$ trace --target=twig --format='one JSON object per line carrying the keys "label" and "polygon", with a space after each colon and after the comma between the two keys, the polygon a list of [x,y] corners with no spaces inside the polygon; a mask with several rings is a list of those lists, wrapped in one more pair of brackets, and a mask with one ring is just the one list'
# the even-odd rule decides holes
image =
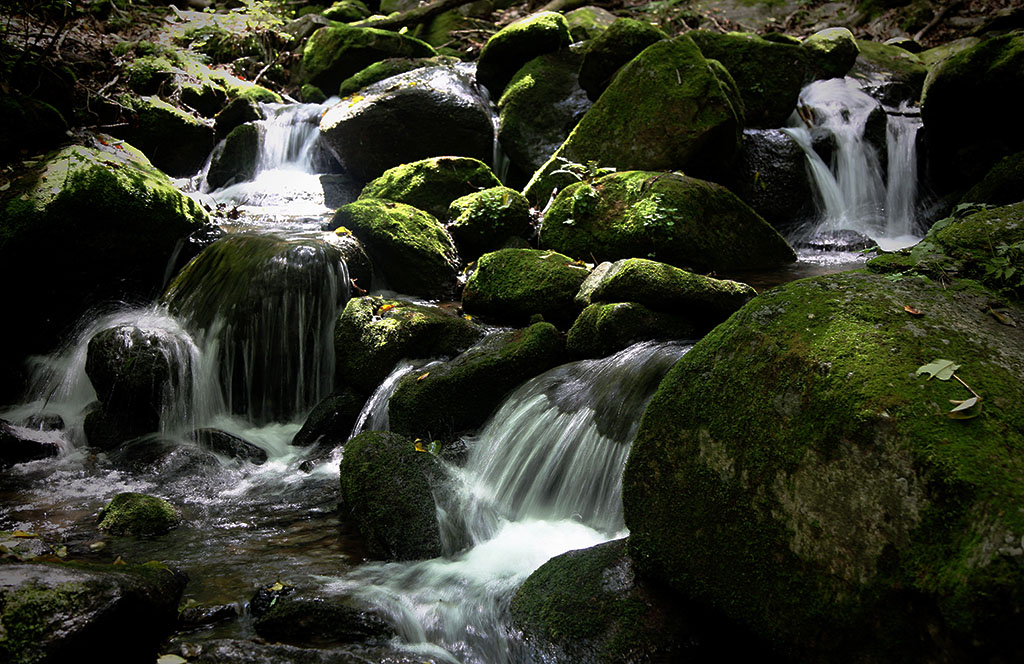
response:
{"label": "twig", "polygon": [[947,15],[961,4],[963,0],[951,0],[953,1],[936,14],[932,20],[913,36],[914,42],[919,42],[923,36],[944,20]]}
{"label": "twig", "polygon": [[272,67],[278,63],[284,53],[283,50],[274,60],[263,67],[260,72],[256,75],[252,81],[254,85],[258,83],[261,77]]}
{"label": "twig", "polygon": [[101,96],[111,87],[117,83],[119,79],[119,75],[115,75],[113,79],[102,87],[96,92],[97,96]]}
{"label": "twig", "polygon": [[959,382],[967,389],[972,393],[972,395],[980,400],[980,396],[967,384],[958,376],[954,372],[951,376]]}

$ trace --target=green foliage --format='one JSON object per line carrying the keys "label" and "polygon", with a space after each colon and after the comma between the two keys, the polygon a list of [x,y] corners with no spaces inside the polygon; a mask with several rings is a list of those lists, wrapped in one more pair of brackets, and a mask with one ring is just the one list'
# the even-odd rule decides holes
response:
{"label": "green foliage", "polygon": [[1019,268],[1024,262],[1024,241],[1019,241],[1012,244],[1002,243],[994,248],[995,253],[984,265],[986,279],[990,280],[1003,287],[1020,293],[1024,291],[1024,269]]}

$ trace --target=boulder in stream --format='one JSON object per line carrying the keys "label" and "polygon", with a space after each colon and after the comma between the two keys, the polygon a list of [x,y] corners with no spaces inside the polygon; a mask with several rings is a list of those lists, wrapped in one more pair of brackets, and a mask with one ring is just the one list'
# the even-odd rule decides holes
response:
{"label": "boulder in stream", "polygon": [[579,85],[584,89],[591,100],[597,100],[611,82],[617,72],[640,53],[649,46],[668,37],[662,30],[646,22],[624,17],[617,19],[588,45],[579,68]]}
{"label": "boulder in stream", "polygon": [[214,153],[206,177],[206,183],[212,191],[231,184],[252,180],[257,170],[260,148],[260,135],[258,127],[251,122],[236,127],[225,137],[223,146]]}
{"label": "boulder in stream", "polygon": [[201,428],[190,432],[189,436],[200,448],[223,456],[232,459],[237,459],[251,462],[258,465],[265,463],[268,459],[268,454],[264,449],[236,435],[214,428]]}
{"label": "boulder in stream", "polygon": [[488,88],[494,98],[499,98],[508,83],[520,68],[535,57],[568,46],[572,40],[569,26],[564,16],[557,12],[540,12],[520,19],[506,26],[490,37],[482,49],[478,58],[476,76],[479,81]]}
{"label": "boulder in stream", "polygon": [[341,97],[346,97],[352,95],[373,84],[388,78],[424,67],[446,64],[453,64],[452,59],[446,56],[413,57],[390,58],[375,62],[344,80],[336,93]]}
{"label": "boulder in stream", "polygon": [[743,131],[743,143],[732,174],[730,189],[774,227],[779,229],[806,221],[814,216],[814,193],[807,167],[807,158],[796,140],[780,129],[748,129]]}
{"label": "boulder in stream", "polygon": [[16,464],[57,456],[60,451],[59,445],[52,441],[39,439],[35,432],[28,432],[17,428],[9,421],[0,418],[0,469],[5,469]]}
{"label": "boulder in stream", "polygon": [[251,603],[254,629],[259,636],[271,642],[292,644],[305,647],[319,647],[367,642],[385,642],[395,636],[395,631],[385,620],[381,611],[366,606],[349,595],[326,592],[312,588],[298,588],[285,594],[278,595],[270,606],[257,611],[257,602]]}
{"label": "boulder in stream", "polygon": [[291,442],[292,446],[313,448],[313,455],[328,454],[335,448],[344,444],[351,433],[366,400],[365,395],[345,385],[317,404],[307,417],[300,430],[296,433]]}
{"label": "boulder in stream", "polygon": [[474,261],[485,253],[505,247],[518,238],[527,238],[532,230],[532,217],[528,200],[518,191],[505,187],[498,186],[471,193],[452,201],[446,216],[448,220],[447,228],[455,241],[460,257],[467,262]]}
{"label": "boulder in stream", "polygon": [[116,535],[152,536],[165,534],[180,524],[181,516],[179,510],[162,498],[135,492],[118,493],[98,514],[98,529]]}
{"label": "boulder in stream", "polygon": [[116,135],[130,142],[147,156],[153,164],[171,176],[178,177],[192,176],[202,168],[214,145],[214,127],[155,96],[132,100],[131,107],[137,115],[137,122],[126,128],[117,128]]}
{"label": "boulder in stream", "polygon": [[365,185],[358,198],[383,199],[406,204],[427,212],[440,220],[445,219],[452,201],[468,194],[502,184],[488,166],[480,160],[469,157],[458,157],[444,156],[425,159],[393,167]]}
{"label": "boulder in stream", "polygon": [[725,187],[707,181],[672,173],[625,171],[570,185],[560,193],[546,215],[540,233],[542,246],[574,256],[592,257],[598,261],[612,261],[625,258],[646,257],[675,266],[702,271],[725,271],[784,265],[797,259],[793,250],[773,228]]}
{"label": "boulder in stream", "polygon": [[434,49],[420,40],[391,31],[333,23],[315,31],[307,41],[302,54],[302,82],[314,84],[329,94],[334,94],[344,80],[374,63],[387,58],[404,57],[430,57],[436,55]]}
{"label": "boulder in stream", "polygon": [[585,307],[567,333],[567,349],[574,358],[598,358],[608,356],[640,341],[693,339],[699,336],[698,329],[686,315],[653,310],[638,302],[616,302],[612,303],[593,303]]}
{"label": "boulder in stream", "polygon": [[803,48],[807,50],[809,56],[808,61],[813,77],[820,79],[841,78],[845,76],[854,64],[859,52],[857,43],[852,33],[849,29],[841,27],[831,27],[819,31],[807,37],[802,43]]}

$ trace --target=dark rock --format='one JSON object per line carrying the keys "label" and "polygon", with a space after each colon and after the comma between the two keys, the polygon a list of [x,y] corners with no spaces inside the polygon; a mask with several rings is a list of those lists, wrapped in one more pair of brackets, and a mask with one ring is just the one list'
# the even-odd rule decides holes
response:
{"label": "dark rock", "polygon": [[975,185],[962,196],[960,203],[983,203],[995,205],[1006,205],[1024,200],[1024,151],[1005,157],[997,162],[979,183]]}
{"label": "dark rock", "polygon": [[185,177],[193,175],[202,168],[214,145],[214,128],[157,97],[144,97],[133,101],[132,106],[137,116],[137,121],[127,128],[118,128],[117,135],[127,140],[144,153],[155,166],[174,177]]}
{"label": "dark rock", "polygon": [[210,164],[206,179],[207,186],[211,190],[219,189],[230,184],[252,180],[256,173],[260,151],[260,133],[256,124],[246,123],[236,127],[228,134],[220,151],[215,152]]}
{"label": "dark rock", "polygon": [[230,101],[215,117],[215,131],[217,138],[225,137],[238,126],[263,119],[258,103],[248,98],[239,96]]}
{"label": "dark rock", "polygon": [[0,469],[7,468],[15,464],[57,456],[60,451],[59,445],[50,441],[36,440],[29,436],[27,432],[18,431],[9,421],[0,419]]}
{"label": "dark rock", "polygon": [[116,467],[138,474],[158,475],[166,480],[177,478],[204,474],[211,469],[219,468],[219,462],[213,454],[194,446],[154,436],[146,436],[118,444],[115,449],[108,450],[107,455]]}
{"label": "dark rock", "polygon": [[877,244],[869,237],[859,232],[846,229],[840,230],[828,230],[819,232],[807,238],[801,239],[796,246],[809,248],[817,251],[848,252],[859,251],[872,248]]}
{"label": "dark rock", "polygon": [[391,77],[425,67],[454,64],[456,60],[443,56],[436,56],[432,57],[408,58],[388,58],[372,64],[341,82],[337,94],[342,97],[350,96],[373,84]]}
{"label": "dark rock", "polygon": [[0,154],[5,162],[10,159],[14,159],[20,150],[27,149],[37,152],[50,149],[67,139],[67,123],[56,108],[44,102],[13,92],[0,98],[0,125],[6,128],[0,135]]}
{"label": "dark rock", "polygon": [[291,444],[297,447],[312,447],[317,452],[329,452],[345,443],[351,433],[366,400],[364,396],[347,387],[343,387],[316,405],[306,419],[302,427],[295,435]]}
{"label": "dark rock", "polygon": [[863,40],[858,40],[859,55],[850,73],[854,78],[870,81],[867,92],[886,105],[895,108],[903,104],[909,104],[919,101],[927,73],[927,68],[920,58],[900,47]]}
{"label": "dark rock", "polygon": [[395,636],[395,632],[388,624],[378,610],[365,606],[350,596],[330,594],[309,589],[278,596],[272,606],[255,617],[253,628],[259,636],[273,642],[289,643],[294,645],[320,647],[370,641],[385,641]]}
{"label": "dark rock", "polygon": [[178,630],[191,630],[234,620],[239,617],[238,607],[232,604],[223,605],[195,606],[186,607],[179,612],[178,619]]}
{"label": "dark rock", "polygon": [[805,154],[794,139],[780,129],[749,129],[744,131],[742,147],[734,171],[734,179],[731,188],[743,201],[776,228],[783,228],[808,219],[814,214],[813,191],[807,170]]}
{"label": "dark rock", "polygon": [[190,438],[202,448],[230,458],[248,461],[258,465],[266,462],[268,458],[267,452],[258,446],[232,434],[214,428],[201,428],[190,433]]}
{"label": "dark rock", "polygon": [[383,664],[422,664],[422,658],[397,650],[390,646],[369,646],[362,645],[345,648],[332,648],[328,649],[304,648],[281,644],[264,644],[246,640],[224,639],[210,639],[193,643],[185,642],[177,649],[192,664],[269,664],[366,664],[367,660]]}
{"label": "dark rock", "polygon": [[591,303],[579,315],[567,333],[567,349],[575,358],[599,358],[608,356],[638,342],[652,340],[674,340],[693,339],[699,336],[697,328],[687,316],[652,310],[642,304],[634,302]]}

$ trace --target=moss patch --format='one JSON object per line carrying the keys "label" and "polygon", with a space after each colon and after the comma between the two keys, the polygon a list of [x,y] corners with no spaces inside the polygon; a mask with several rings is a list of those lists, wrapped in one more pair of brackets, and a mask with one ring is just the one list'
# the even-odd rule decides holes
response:
{"label": "moss patch", "polygon": [[592,303],[581,312],[567,333],[567,348],[574,357],[589,358],[605,357],[640,341],[655,340],[673,340],[692,339],[698,337],[697,328],[687,316],[651,310],[642,304],[636,302]]}
{"label": "moss patch", "polygon": [[493,97],[499,97],[508,83],[519,68],[537,56],[568,46],[572,42],[569,26],[564,16],[556,12],[542,12],[528,16],[508,25],[490,37],[481,51],[477,64],[476,78],[490,90]]}
{"label": "moss patch", "polygon": [[120,535],[159,535],[165,533],[178,526],[182,518],[177,509],[164,499],[139,493],[119,493],[100,511],[98,530]]}
{"label": "moss patch", "polygon": [[303,83],[310,83],[324,90],[337,90],[342,81],[380,60],[397,57],[430,57],[436,55],[434,49],[420,40],[393,32],[371,28],[361,28],[335,24],[318,30],[309,38],[303,51],[302,66]]}
{"label": "moss patch", "polygon": [[530,232],[532,219],[528,200],[516,190],[498,186],[472,193],[452,201],[447,216],[449,222],[447,227],[454,239],[460,255],[466,261],[475,260],[483,254],[503,247],[513,238],[525,238]]}
{"label": "moss patch", "polygon": [[479,160],[468,157],[455,157],[448,156],[426,159],[391,168],[365,186],[359,198],[385,199],[406,204],[427,212],[439,219],[445,219],[451,202],[464,195],[501,184],[488,166]]}

